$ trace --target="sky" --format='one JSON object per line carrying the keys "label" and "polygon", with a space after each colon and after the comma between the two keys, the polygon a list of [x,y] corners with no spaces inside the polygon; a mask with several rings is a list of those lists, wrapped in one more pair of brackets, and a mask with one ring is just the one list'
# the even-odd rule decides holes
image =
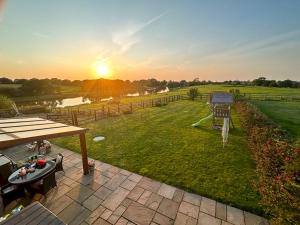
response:
{"label": "sky", "polygon": [[300,80],[300,0],[253,0],[249,1],[237,0],[150,0],[36,0],[7,0],[5,7],[0,11],[0,75],[12,78],[46,78],[55,77],[65,79],[92,79],[98,77],[97,67],[102,66],[109,68],[108,78],[128,80],[155,78],[161,80],[191,80],[195,78],[202,80],[251,80],[259,76],[265,76],[270,79],[287,79]]}

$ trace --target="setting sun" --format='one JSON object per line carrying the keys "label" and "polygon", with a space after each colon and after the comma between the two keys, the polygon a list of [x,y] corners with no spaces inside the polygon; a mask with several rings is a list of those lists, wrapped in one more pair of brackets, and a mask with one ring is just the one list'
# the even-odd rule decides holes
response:
{"label": "setting sun", "polygon": [[100,65],[96,66],[96,71],[98,75],[103,76],[107,76],[109,73],[109,68],[107,66],[103,65]]}

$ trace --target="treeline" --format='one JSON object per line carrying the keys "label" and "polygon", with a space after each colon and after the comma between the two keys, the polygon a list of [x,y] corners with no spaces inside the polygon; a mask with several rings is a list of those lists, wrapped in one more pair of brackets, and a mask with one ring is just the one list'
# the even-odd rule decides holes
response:
{"label": "treeline", "polygon": [[253,80],[252,83],[253,85],[257,86],[274,87],[283,87],[296,88],[300,88],[300,82],[298,81],[294,81],[287,79],[288,80],[279,81],[273,80],[269,80],[264,77],[260,77],[258,78]]}
{"label": "treeline", "polygon": [[59,79],[55,78],[49,79],[14,79],[14,80],[4,77],[0,78],[0,84],[7,84],[0,87],[0,93],[9,97],[28,96],[54,95],[65,94],[83,95],[91,97],[100,97],[121,96],[125,94],[134,93],[156,92],[164,89],[167,87],[171,89],[212,84],[223,84],[232,85],[255,86],[278,87],[300,88],[300,82],[289,80],[278,81],[274,80],[269,80],[264,77],[260,77],[251,81],[239,81],[239,80],[219,82],[200,80],[197,78],[191,81],[184,80],[178,81],[168,81],[164,80],[160,81],[155,79],[149,79],[130,81],[101,79],[95,80],[82,80],[84,81],[76,80],[72,81],[65,79]]}
{"label": "treeline", "polygon": [[61,80],[56,78],[50,79],[18,79],[12,80],[8,78],[2,77],[4,78],[0,78],[0,84],[7,84],[5,85],[0,87],[0,94],[2,94],[11,97],[28,96],[51,95],[55,94],[57,95],[67,91],[63,89],[68,86],[73,87],[81,87],[83,83],[82,81],[76,80],[72,81],[68,80]]}

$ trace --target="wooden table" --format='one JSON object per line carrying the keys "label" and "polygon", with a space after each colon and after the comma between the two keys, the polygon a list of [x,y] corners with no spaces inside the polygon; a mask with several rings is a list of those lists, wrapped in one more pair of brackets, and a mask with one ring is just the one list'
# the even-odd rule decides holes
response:
{"label": "wooden table", "polygon": [[6,220],[1,223],[0,224],[1,225],[40,225],[45,224],[58,225],[65,225],[62,220],[61,220],[55,215],[41,204],[39,202],[35,202],[30,205],[26,207],[18,213],[10,217]]}
{"label": "wooden table", "polygon": [[41,179],[46,175],[55,170],[56,164],[55,162],[50,160],[51,161],[47,161],[46,166],[40,169],[36,168],[34,172],[30,173],[28,173],[24,176],[23,177],[19,177],[19,171],[20,169],[16,171],[9,176],[8,181],[9,183],[17,185],[21,185],[25,184],[32,183]]}

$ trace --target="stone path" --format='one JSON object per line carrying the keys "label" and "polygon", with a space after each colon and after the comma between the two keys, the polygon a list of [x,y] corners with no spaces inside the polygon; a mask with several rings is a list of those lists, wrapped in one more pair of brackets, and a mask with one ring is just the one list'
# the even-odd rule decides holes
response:
{"label": "stone path", "polygon": [[109,225],[113,224],[120,225],[213,225],[265,225],[269,223],[266,220],[258,216],[195,194],[189,193],[177,188],[130,172],[96,160],[95,171],[91,174],[86,176],[82,175],[81,156],[71,151],[59,148],[55,148],[53,155],[60,151],[65,156],[63,164],[65,169],[65,173],[57,173],[58,186],[50,191],[47,195],[41,202],[66,223],[71,225],[75,224],[86,225]]}

